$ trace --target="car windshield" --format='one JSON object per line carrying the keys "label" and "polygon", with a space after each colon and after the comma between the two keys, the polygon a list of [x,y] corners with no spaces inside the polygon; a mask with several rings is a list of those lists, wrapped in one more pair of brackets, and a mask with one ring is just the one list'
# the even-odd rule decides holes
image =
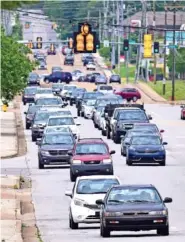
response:
{"label": "car windshield", "polygon": [[35,105],[31,105],[33,106],[29,106],[27,113],[32,114],[33,114],[42,107]]}
{"label": "car windshield", "polygon": [[35,78],[33,79],[38,78],[38,75],[34,73],[30,73],[32,74],[29,74],[29,78],[31,79]]}
{"label": "car windshield", "polygon": [[133,88],[124,88],[123,87],[122,92],[130,92],[128,93],[133,92],[137,92],[137,90]]}
{"label": "car windshield", "polygon": [[103,99],[97,100],[96,105],[100,105],[99,104],[106,106],[108,104],[119,104],[119,100],[116,98],[112,99]]}
{"label": "car windshield", "polygon": [[112,77],[110,78],[119,79],[120,78],[119,75],[112,75]]}
{"label": "car windshield", "polygon": [[67,85],[69,86],[65,86],[64,85],[63,90],[73,90],[77,88],[76,86],[71,86]]}
{"label": "car windshield", "polygon": [[35,116],[35,119],[33,120],[38,121],[44,121],[48,119],[49,118],[49,114],[46,112],[37,112]]}
{"label": "car windshield", "polygon": [[99,155],[103,154],[101,155],[106,154],[108,154],[108,150],[106,145],[104,144],[99,144],[101,143],[95,144],[92,143],[88,144],[77,144],[75,154],[79,154],[83,155],[84,153],[84,155],[89,154],[101,154]]}
{"label": "car windshield", "polygon": [[24,94],[36,94],[37,90],[37,88],[28,88],[27,89],[26,88],[24,92],[26,93]]}
{"label": "car windshield", "polygon": [[145,131],[158,132],[158,129],[156,125],[139,125],[141,126],[137,125],[135,127],[134,125],[134,130],[140,130],[144,131],[145,129]]}
{"label": "car windshield", "polygon": [[102,93],[98,93],[92,92],[94,93],[85,93],[84,95],[84,99],[91,99],[96,98],[103,95]]}
{"label": "car windshield", "polygon": [[78,183],[76,191],[77,194],[104,194],[114,185],[118,185],[119,183],[120,182],[116,179],[82,179],[84,180],[80,180]]}
{"label": "car windshield", "polygon": [[161,199],[158,193],[155,189],[151,188],[134,188],[136,187],[124,188],[117,187],[113,188],[112,189],[109,194],[107,199],[107,203],[109,204],[116,203],[114,204],[125,203],[161,203]]}
{"label": "car windshield", "polygon": [[74,142],[71,136],[70,135],[56,134],[46,134],[43,140],[43,144],[52,144],[50,145],[55,144],[73,144]]}
{"label": "car windshield", "polygon": [[132,131],[127,133],[126,136],[128,138],[129,138],[133,136],[137,135],[141,133],[141,134],[145,133],[143,134],[152,134],[152,132],[150,131],[136,130],[132,130]]}
{"label": "car windshield", "polygon": [[98,112],[103,112],[105,108],[105,106],[98,106],[96,110]]}
{"label": "car windshield", "polygon": [[156,136],[151,136],[147,135],[149,136],[134,136],[131,141],[131,144],[134,145],[161,145],[161,142],[160,137]]}
{"label": "car windshield", "polygon": [[101,86],[99,90],[113,90],[112,86]]}
{"label": "car windshield", "polygon": [[69,117],[60,117],[58,118],[51,118],[48,123],[48,126],[53,126],[68,125],[75,125],[73,118]]}
{"label": "car windshield", "polygon": [[40,88],[42,89],[38,89],[37,91],[37,94],[52,94],[52,89]]}
{"label": "car windshield", "polygon": [[60,132],[67,132],[68,133],[69,132],[70,134],[71,131],[69,127],[49,127],[45,129],[45,133],[49,133]]}
{"label": "car windshield", "polygon": [[85,105],[88,106],[94,106],[96,101],[97,100],[89,100],[87,101],[86,101]]}
{"label": "car windshield", "polygon": [[129,110],[131,111],[120,111],[119,115],[118,116],[118,120],[147,120],[147,119],[146,115],[144,111],[135,111]]}
{"label": "car windshield", "polygon": [[41,99],[37,99],[35,103],[37,105],[53,105],[62,104],[62,102],[63,104],[62,99],[58,98],[47,98],[49,99],[45,98],[39,98]]}

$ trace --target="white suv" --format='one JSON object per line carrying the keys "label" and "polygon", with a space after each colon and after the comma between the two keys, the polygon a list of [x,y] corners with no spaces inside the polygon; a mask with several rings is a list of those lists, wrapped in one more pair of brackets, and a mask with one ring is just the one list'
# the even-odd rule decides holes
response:
{"label": "white suv", "polygon": [[115,176],[111,175],[107,175],[103,176],[99,175],[94,175],[96,176],[82,176],[77,178],[72,191],[66,191],[65,195],[71,197],[71,201],[69,211],[69,224],[71,229],[78,229],[78,224],[81,223],[99,223],[100,219],[100,209],[99,205],[96,204],[96,200],[100,199],[104,199],[106,193],[112,185],[119,185],[120,183],[119,179]]}

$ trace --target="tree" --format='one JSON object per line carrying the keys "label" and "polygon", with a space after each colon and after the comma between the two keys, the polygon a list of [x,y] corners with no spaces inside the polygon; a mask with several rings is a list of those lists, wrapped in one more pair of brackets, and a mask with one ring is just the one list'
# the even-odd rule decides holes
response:
{"label": "tree", "polygon": [[38,2],[38,0],[24,1],[19,0],[13,1],[9,1],[5,0],[7,1],[1,1],[1,9],[11,10],[24,6],[22,5],[26,5],[36,3]]}
{"label": "tree", "polygon": [[27,47],[22,44],[20,44],[15,41],[11,37],[5,36],[4,31],[1,30],[1,93],[2,99],[7,100],[5,101],[10,101],[25,88],[27,81],[28,74],[32,71],[35,66],[35,63],[30,61],[27,55],[30,51]]}

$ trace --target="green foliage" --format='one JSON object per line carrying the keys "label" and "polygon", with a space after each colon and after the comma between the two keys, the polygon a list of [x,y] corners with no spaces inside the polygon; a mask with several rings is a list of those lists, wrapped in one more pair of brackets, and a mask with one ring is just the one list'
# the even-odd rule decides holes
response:
{"label": "green foliage", "polygon": [[1,1],[1,9],[11,10],[14,9],[21,7],[25,5],[36,3],[39,1],[37,0],[22,1],[20,0],[13,1],[9,1],[5,0],[7,1]]}
{"label": "green foliage", "polygon": [[1,91],[2,99],[3,99],[7,101],[11,101],[14,97],[16,95],[20,93],[26,85],[29,72],[31,72],[35,65],[35,63],[32,63],[27,56],[27,54],[31,52],[30,51],[25,45],[17,43],[13,38],[5,36],[4,32],[2,30],[1,33]]}
{"label": "green foliage", "polygon": [[[178,54],[175,57],[176,69],[176,73],[183,74],[181,73],[185,73],[185,49],[183,48],[182,48],[178,50]],[[173,53],[172,51],[168,57],[167,65],[168,65],[170,71],[172,70],[173,60]]]}
{"label": "green foliage", "polygon": [[110,58],[111,54],[110,47],[103,47],[99,49],[99,53],[103,58],[108,59]]}
{"label": "green foliage", "polygon": [[20,23],[18,15],[16,17],[16,23],[14,27],[13,25],[12,37],[13,39],[18,40],[22,40],[23,39],[22,26]]}

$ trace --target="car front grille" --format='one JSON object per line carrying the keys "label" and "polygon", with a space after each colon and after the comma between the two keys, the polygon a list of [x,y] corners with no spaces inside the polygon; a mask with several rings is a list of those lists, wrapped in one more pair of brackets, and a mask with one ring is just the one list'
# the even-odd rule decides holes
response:
{"label": "car front grille", "polygon": [[98,205],[94,204],[84,204],[84,207],[86,207],[90,209],[92,209],[99,210],[100,208]]}
{"label": "car front grille", "polygon": [[54,156],[61,155],[66,155],[67,154],[67,150],[51,150],[50,149],[49,154]]}
{"label": "car front grille", "polygon": [[147,150],[137,150],[137,153],[156,153],[160,151],[156,150],[149,150],[145,149]]}
{"label": "car front grille", "polygon": [[145,216],[149,214],[148,212],[144,212],[140,211],[141,212],[126,212],[122,214],[125,216]]}
{"label": "car front grille", "polygon": [[102,162],[99,160],[93,160],[89,161],[84,161],[85,166],[86,165],[90,165],[99,164]]}

